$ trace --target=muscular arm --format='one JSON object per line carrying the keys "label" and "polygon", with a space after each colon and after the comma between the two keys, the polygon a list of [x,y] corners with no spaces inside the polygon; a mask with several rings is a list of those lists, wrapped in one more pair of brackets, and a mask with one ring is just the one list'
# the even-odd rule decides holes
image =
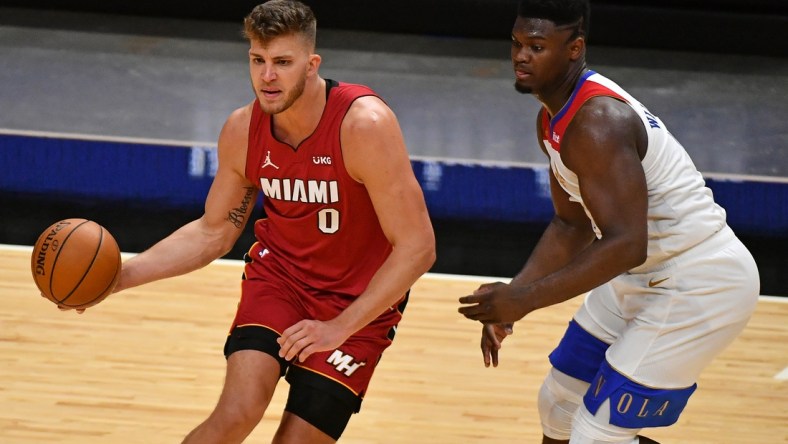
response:
{"label": "muscular arm", "polygon": [[[523,287],[560,269],[567,264],[594,240],[595,236],[589,220],[580,204],[569,200],[569,196],[560,186],[552,170],[549,168],[550,188],[555,215],[543,233],[521,271],[513,278],[508,286],[500,282],[482,285],[474,294],[475,296],[494,291],[501,291],[505,294],[513,288]],[[484,325],[482,330],[481,347],[485,366],[498,366],[498,351],[504,338],[513,333],[513,321],[503,323],[489,323]],[[536,135],[543,135],[542,120],[542,109],[536,119]],[[538,142],[541,149],[547,154],[543,141],[539,137]],[[473,296],[471,300],[461,299],[460,302],[472,302]],[[467,309],[461,307],[460,312]]]}
{"label": "muscular arm", "polygon": [[202,267],[225,254],[231,249],[241,234],[251,214],[256,200],[257,190],[244,176],[247,136],[251,107],[247,106],[235,111],[227,120],[221,132],[218,144],[219,166],[205,202],[205,211],[202,217],[183,226],[144,252],[124,262],[120,279],[115,292],[154,281],[187,273]]}
{"label": "muscular arm", "polygon": [[351,176],[365,186],[369,194],[384,233],[393,247],[392,252],[373,277],[367,288],[335,321],[351,334],[369,323],[403,296],[417,279],[431,267],[435,259],[435,239],[422,191],[414,175],[398,122],[394,114],[379,98],[365,97],[357,100],[351,108],[342,125],[342,142],[345,165]]}
{"label": "muscular arm", "polygon": [[[564,135],[561,154],[564,164],[578,176],[582,198],[604,236],[578,251],[564,249],[573,243],[560,240],[554,245],[557,236],[567,234],[573,236],[578,223],[577,209],[553,187],[556,216],[531,259],[512,285],[494,287],[485,293],[463,298],[460,302],[477,304],[460,309],[467,317],[487,323],[510,322],[517,320],[534,310],[559,303],[591,290],[643,262],[647,251],[647,189],[644,172],[641,165],[641,153],[645,153],[646,135],[639,118],[629,106],[612,98],[598,97],[589,100],[578,112]],[[583,242],[577,242],[574,247],[581,247]]]}
{"label": "muscular arm", "polygon": [[647,187],[639,153],[646,144],[646,135],[639,118],[629,106],[613,98],[599,97],[590,100],[579,111],[565,134],[561,156],[566,166],[577,174],[584,203],[593,217],[603,236],[581,252],[565,266],[533,284],[530,290],[533,310],[555,304],[590,290],[645,261],[647,249]]}
{"label": "muscular arm", "polygon": [[281,346],[280,355],[288,360],[297,357],[303,361],[312,353],[336,348],[355,332],[367,325],[399,300],[419,277],[429,269],[435,260],[435,239],[421,189],[413,173],[397,119],[393,113],[379,98],[363,97],[355,101],[342,123],[341,140],[345,166],[350,175],[366,187],[382,229],[394,249],[374,275],[364,292],[334,319],[323,322],[308,320],[300,321],[284,331],[278,342]]}
{"label": "muscular arm", "polygon": [[[556,271],[567,264],[595,239],[595,235],[591,227],[591,223],[580,204],[569,200],[569,195],[561,188],[551,168],[549,172],[551,194],[555,215],[541,237],[523,268],[512,280],[511,284],[517,286],[525,285]],[[537,118],[537,135],[543,134],[541,110]],[[546,148],[543,141],[539,139],[540,148],[546,153]]]}

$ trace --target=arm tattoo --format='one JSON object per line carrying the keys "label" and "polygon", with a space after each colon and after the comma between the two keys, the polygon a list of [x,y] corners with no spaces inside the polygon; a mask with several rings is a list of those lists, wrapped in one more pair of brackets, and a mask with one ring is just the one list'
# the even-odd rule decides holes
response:
{"label": "arm tattoo", "polygon": [[246,219],[255,190],[255,187],[245,187],[246,192],[239,206],[229,211],[227,220],[237,228],[240,229],[244,226]]}

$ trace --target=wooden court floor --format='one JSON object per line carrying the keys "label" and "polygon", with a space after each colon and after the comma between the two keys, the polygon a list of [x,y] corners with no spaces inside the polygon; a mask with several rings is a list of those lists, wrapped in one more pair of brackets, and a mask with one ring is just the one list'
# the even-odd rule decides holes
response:
{"label": "wooden court floor", "polygon": [[[233,262],[217,262],[195,273],[119,293],[82,315],[61,312],[37,294],[29,269],[30,247],[1,246],[0,251],[0,292],[3,304],[0,314],[0,444],[109,444],[176,443],[210,412],[219,394],[224,374],[223,342],[237,302],[241,264]],[[535,395],[548,366],[546,356],[559,338],[579,299],[535,313],[516,325],[514,335],[505,341],[499,368],[484,368],[478,346],[480,327],[457,314],[457,297],[472,292],[485,278],[427,275],[414,286],[410,302],[393,346],[385,353],[360,414],[354,416],[341,442],[357,444],[396,443],[538,443],[540,435]],[[680,422],[671,428],[651,431],[648,435],[664,443],[788,443],[788,388],[784,379],[788,362],[788,304],[776,298],[763,298],[745,332],[706,371]],[[247,443],[268,443],[283,410],[286,386],[282,383],[267,414]]]}

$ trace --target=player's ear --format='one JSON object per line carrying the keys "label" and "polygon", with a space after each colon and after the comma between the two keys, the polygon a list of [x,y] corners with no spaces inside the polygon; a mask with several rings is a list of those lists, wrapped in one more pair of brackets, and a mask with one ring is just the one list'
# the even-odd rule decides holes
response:
{"label": "player's ear", "polygon": [[308,75],[313,75],[317,73],[321,62],[322,60],[321,56],[317,54],[312,54],[309,56],[309,60]]}
{"label": "player's ear", "polygon": [[572,61],[576,61],[583,57],[585,50],[585,37],[581,35],[571,40],[569,44],[570,57]]}

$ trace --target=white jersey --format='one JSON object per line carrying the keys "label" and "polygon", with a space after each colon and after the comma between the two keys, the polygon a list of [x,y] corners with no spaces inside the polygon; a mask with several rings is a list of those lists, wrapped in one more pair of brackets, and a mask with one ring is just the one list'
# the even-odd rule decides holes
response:
{"label": "white jersey", "polygon": [[569,195],[571,200],[581,204],[591,221],[597,237],[601,238],[605,234],[595,225],[593,216],[583,202],[577,176],[563,164],[560,154],[560,145],[564,132],[577,111],[589,98],[596,96],[609,96],[624,101],[640,116],[648,137],[647,152],[642,162],[648,190],[648,249],[646,262],[631,271],[636,273],[648,271],[656,265],[692,248],[722,229],[726,224],[726,211],[714,202],[711,190],[705,186],[705,181],[683,147],[671,134],[660,119],[648,111],[643,105],[612,81],[593,71],[589,71],[582,76],[569,100],[557,115],[550,119],[546,110],[542,114],[543,139],[550,157],[550,166],[560,185]]}
{"label": "white jersey", "polygon": [[[589,292],[574,318],[579,328],[566,335],[550,358],[557,371],[590,384],[572,424],[560,429],[544,427],[544,431],[557,439],[590,437],[584,432],[600,409],[608,409],[610,419],[599,421],[630,429],[670,425],[677,419],[702,370],[740,334],[756,306],[760,289],[757,266],[750,253],[726,224],[724,210],[714,202],[712,194],[686,152],[661,121],[615,83],[594,72],[588,72],[582,77],[564,108],[552,119],[543,111],[541,124],[552,171],[561,187],[584,208],[598,237],[606,235],[594,223],[593,216],[583,202],[577,176],[561,161],[560,150],[565,130],[578,109],[592,96],[609,96],[627,103],[640,117],[648,137],[646,153],[641,163],[645,174],[648,196],[648,256],[645,263],[614,278]],[[670,391],[670,401],[646,405],[655,397],[667,396]],[[673,411],[662,417],[671,402]]]}

